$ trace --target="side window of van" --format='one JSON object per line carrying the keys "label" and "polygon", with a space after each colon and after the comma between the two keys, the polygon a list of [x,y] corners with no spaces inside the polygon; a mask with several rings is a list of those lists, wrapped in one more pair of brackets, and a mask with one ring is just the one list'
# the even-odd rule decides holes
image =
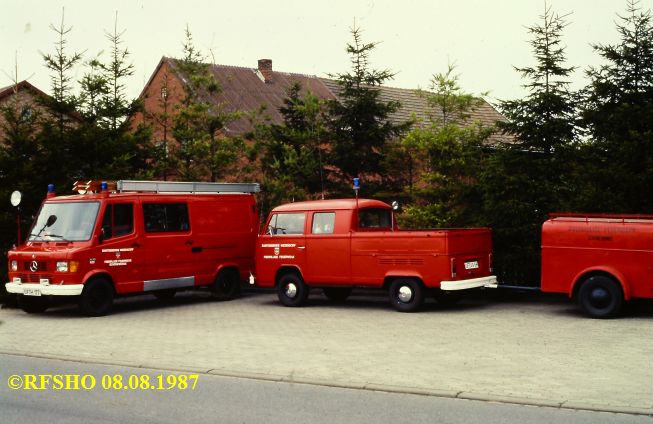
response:
{"label": "side window of van", "polygon": [[150,233],[163,232],[186,232],[190,230],[190,224],[188,212],[188,208],[186,203],[143,203],[144,226],[145,231]]}
{"label": "side window of van", "polygon": [[274,214],[271,218],[267,229],[266,230],[266,234],[273,235],[289,235],[293,234],[296,235],[303,234],[304,232],[305,213],[286,213]]}
{"label": "side window of van", "polygon": [[134,228],[133,221],[133,204],[129,203],[123,204],[109,204],[106,208],[102,224],[103,236],[105,240],[115,237],[131,234]]}
{"label": "side window of van", "polygon": [[386,209],[377,209],[372,208],[368,209],[363,209],[359,210],[359,229],[374,230],[386,229],[391,228],[391,211]]}
{"label": "side window of van", "polygon": [[334,230],[335,218],[335,212],[317,212],[313,214],[312,234],[333,234]]}

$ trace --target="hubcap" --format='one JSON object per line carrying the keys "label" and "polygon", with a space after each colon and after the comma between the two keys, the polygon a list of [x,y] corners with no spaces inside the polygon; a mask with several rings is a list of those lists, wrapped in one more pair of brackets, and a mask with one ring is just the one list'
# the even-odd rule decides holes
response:
{"label": "hubcap", "polygon": [[590,301],[593,306],[597,308],[604,308],[610,305],[611,299],[611,295],[607,290],[602,287],[597,287],[592,290],[590,294]]}
{"label": "hubcap", "polygon": [[297,294],[297,286],[293,283],[289,283],[285,285],[285,295],[290,298],[294,298]]}
{"label": "hubcap", "polygon": [[405,303],[409,302],[413,296],[413,293],[410,287],[406,286],[403,286],[399,288],[398,295],[399,300]]}

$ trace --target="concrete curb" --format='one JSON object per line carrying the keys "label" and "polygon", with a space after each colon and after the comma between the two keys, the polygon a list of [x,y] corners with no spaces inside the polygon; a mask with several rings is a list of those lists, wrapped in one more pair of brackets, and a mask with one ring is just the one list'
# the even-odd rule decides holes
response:
{"label": "concrete curb", "polygon": [[541,407],[599,412],[620,413],[634,415],[653,416],[653,407],[642,407],[599,405],[565,400],[557,401],[546,399],[507,396],[483,393],[401,386],[389,385],[376,383],[346,382],[324,380],[298,376],[289,376],[233,370],[197,368],[192,366],[183,366],[145,363],[139,364],[130,363],[125,361],[75,357],[69,356],[64,357],[39,353],[37,354],[0,349],[0,354],[55,360],[68,362],[89,363],[110,366],[121,366],[139,369],[146,369],[187,373],[189,372],[208,375],[292,384],[300,384],[357,390],[364,390],[457,399],[523,405]]}

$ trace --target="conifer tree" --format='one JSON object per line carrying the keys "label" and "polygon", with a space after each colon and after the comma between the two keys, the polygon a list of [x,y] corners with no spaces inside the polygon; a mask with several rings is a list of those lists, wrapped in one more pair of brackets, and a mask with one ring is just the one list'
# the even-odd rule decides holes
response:
{"label": "conifer tree", "polygon": [[569,177],[573,169],[574,147],[578,135],[577,110],[577,97],[569,88],[569,79],[575,68],[566,65],[566,54],[562,39],[563,31],[567,25],[566,16],[556,15],[545,2],[545,10],[539,23],[528,28],[535,64],[529,67],[515,68],[521,75],[528,93],[526,98],[501,102],[500,109],[508,121],[499,123],[500,128],[510,137],[487,161],[481,179],[481,185],[484,192],[484,224],[493,226],[495,241],[495,257],[498,270],[506,281],[536,284],[539,280],[540,228],[548,213],[567,209],[572,196],[574,183]]}
{"label": "conifer tree", "polygon": [[302,94],[301,83],[295,83],[287,91],[287,96],[279,110],[283,117],[283,124],[257,125],[255,136],[257,140],[257,149],[261,157],[261,168],[263,172],[264,202],[263,208],[291,201],[305,200],[317,195],[323,195],[328,188],[326,171],[324,167],[325,148],[324,143],[324,103],[309,91]]}
{"label": "conifer tree", "polygon": [[483,146],[493,131],[493,127],[484,127],[478,122],[470,121],[471,114],[484,100],[463,91],[458,83],[459,77],[454,73],[455,67],[451,64],[446,73],[439,73],[433,76],[429,89],[419,92],[426,100],[431,109],[428,126],[414,128],[400,142],[408,151],[412,151],[416,163],[420,164],[419,179],[411,194],[411,204],[404,208],[404,214],[400,216],[402,225],[415,228],[428,228],[448,226],[470,225],[475,211],[479,208],[477,190],[476,186],[483,155]]}
{"label": "conifer tree", "polygon": [[400,108],[399,102],[393,101],[385,102],[380,97],[379,87],[395,76],[390,70],[377,70],[370,67],[370,55],[378,43],[363,43],[361,28],[354,26],[351,30],[353,43],[347,45],[346,51],[350,55],[351,69],[349,73],[331,75],[337,80],[339,87],[337,99],[328,102],[331,149],[330,163],[337,168],[348,187],[351,178],[368,176],[382,180],[386,174],[382,166],[382,151],[388,141],[399,136],[409,127],[411,123],[395,124],[390,121],[389,116]]}
{"label": "conifer tree", "polygon": [[587,154],[588,168],[584,174],[590,177],[586,181],[584,205],[588,210],[610,212],[653,213],[653,199],[645,195],[653,184],[653,88],[653,24],[650,10],[642,10],[639,0],[628,0],[625,16],[619,16],[616,26],[621,41],[614,45],[594,45],[594,50],[604,59],[605,64],[597,68],[590,68],[587,74],[591,81],[585,92],[585,102],[582,116],[594,143],[583,151]]}
{"label": "conifer tree", "polygon": [[206,59],[194,45],[191,33],[187,26],[185,33],[185,39],[183,47],[183,58],[175,62],[180,73],[185,79],[185,96],[176,108],[172,132],[178,143],[177,148],[172,152],[179,165],[178,170],[180,178],[191,180],[208,177],[209,181],[214,181],[238,169],[238,161],[244,149],[244,142],[239,137],[229,137],[224,131],[226,125],[241,116],[239,112],[227,112],[223,104],[215,100],[222,90],[211,70],[211,65],[204,63]]}

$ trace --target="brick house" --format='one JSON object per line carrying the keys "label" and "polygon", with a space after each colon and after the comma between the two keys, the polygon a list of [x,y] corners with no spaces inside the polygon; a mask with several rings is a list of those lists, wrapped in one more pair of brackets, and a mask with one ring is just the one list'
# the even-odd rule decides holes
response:
{"label": "brick house", "polygon": [[[265,113],[272,123],[282,123],[282,115],[278,110],[287,96],[287,90],[294,82],[299,82],[305,90],[310,91],[319,98],[325,100],[338,98],[339,88],[336,80],[308,75],[275,71],[272,66],[272,60],[260,59],[256,68],[221,65],[212,65],[210,69],[221,86],[221,92],[212,100],[223,107],[226,112],[240,111],[245,112],[257,110],[264,106]],[[132,125],[146,123],[153,126],[155,141],[171,136],[164,133],[164,124],[155,117],[166,112],[170,114],[174,112],[174,105],[184,97],[184,77],[175,65],[176,59],[163,57],[139,96],[144,105],[145,113],[137,113],[132,119]],[[433,111],[424,97],[420,96],[416,90],[381,86],[381,99],[385,101],[398,100],[401,104],[401,108],[389,118],[398,123],[416,117],[422,125],[428,125]],[[484,101],[470,116],[470,121],[478,121],[490,127],[495,121],[506,119],[488,103]],[[242,118],[229,124],[225,131],[226,135],[241,135],[252,129],[248,118]]]}
{"label": "brick house", "polygon": [[[250,112],[264,109],[264,114],[271,123],[282,123],[283,119],[279,109],[287,95],[288,89],[295,83],[300,83],[304,91],[309,91],[322,100],[337,99],[340,90],[337,80],[308,75],[274,71],[271,59],[259,59],[256,67],[251,68],[223,65],[211,65],[210,70],[220,85],[221,91],[210,100],[225,112]],[[137,113],[131,119],[132,127],[142,124],[151,125],[153,133],[153,141],[159,145],[164,144],[168,146],[175,141],[171,134],[172,120],[176,105],[184,98],[186,85],[183,73],[179,70],[176,59],[162,57],[139,97],[144,106],[144,112]],[[435,112],[418,90],[380,86],[380,98],[384,101],[399,101],[402,107],[389,117],[398,124],[414,118],[421,127],[431,125],[431,117]],[[480,122],[485,126],[493,126],[495,122],[506,119],[488,103],[484,101],[471,113],[470,120]],[[250,121],[246,116],[229,123],[223,130],[225,136],[246,135],[253,128]],[[488,141],[492,144],[505,138],[502,134],[494,134]]]}
{"label": "brick house", "polygon": [[[43,101],[52,97],[25,80],[18,83],[6,87],[0,88],[0,108],[10,108],[14,109],[14,113],[22,119],[27,120],[33,120],[37,124],[46,117],[53,118],[54,116]],[[4,129],[6,122],[4,114],[0,113],[0,143],[6,136]],[[67,116],[67,119],[74,122],[79,122],[81,118],[74,113]]]}
{"label": "brick house", "polygon": [[[23,119],[28,120],[33,119],[38,115],[42,115],[44,111],[44,107],[39,100],[49,96],[25,80],[20,82],[6,87],[0,88],[0,108],[13,108],[15,113]],[[6,122],[4,114],[0,114],[0,140],[4,139],[6,135],[4,129]]]}

